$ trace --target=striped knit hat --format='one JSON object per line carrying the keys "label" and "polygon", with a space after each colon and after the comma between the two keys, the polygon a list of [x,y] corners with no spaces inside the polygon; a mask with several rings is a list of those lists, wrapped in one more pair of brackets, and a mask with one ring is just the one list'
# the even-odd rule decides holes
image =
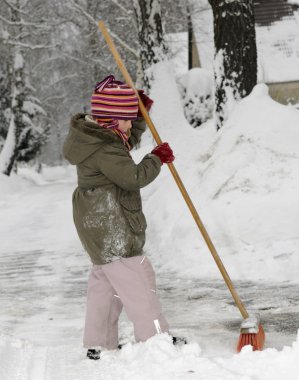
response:
{"label": "striped knit hat", "polygon": [[138,108],[138,98],[133,89],[126,84],[120,81],[116,81],[113,75],[110,75],[96,85],[91,98],[91,114],[96,121],[101,122],[107,122],[118,119],[125,120],[133,120],[137,118]]}

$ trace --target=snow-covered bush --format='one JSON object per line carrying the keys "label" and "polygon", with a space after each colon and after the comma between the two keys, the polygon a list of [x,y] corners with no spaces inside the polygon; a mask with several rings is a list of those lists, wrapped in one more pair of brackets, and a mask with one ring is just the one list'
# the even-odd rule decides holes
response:
{"label": "snow-covered bush", "polygon": [[213,101],[213,95],[212,91],[213,85],[213,78],[211,73],[204,69],[200,68],[193,68],[179,78],[178,82],[183,102],[185,116],[188,121],[194,128],[198,127],[212,116],[214,102]]}

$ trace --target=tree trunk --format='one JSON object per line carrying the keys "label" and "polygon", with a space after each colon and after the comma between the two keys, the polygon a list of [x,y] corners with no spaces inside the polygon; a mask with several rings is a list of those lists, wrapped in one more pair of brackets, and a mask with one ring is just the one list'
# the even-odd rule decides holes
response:
{"label": "tree trunk", "polygon": [[161,9],[159,0],[134,0],[134,9],[137,23],[138,35],[140,46],[140,59],[143,72],[144,84],[147,89],[151,88],[152,75],[149,71],[149,69],[152,65],[164,60],[168,50],[164,39],[163,28],[161,18]]}
{"label": "tree trunk", "polygon": [[215,60],[215,73],[216,87],[215,94],[216,108],[217,130],[221,127],[228,117],[229,113],[233,107],[235,102],[248,95],[256,84],[257,80],[257,58],[255,28],[254,11],[253,0],[209,0],[213,10],[214,24]]}
{"label": "tree trunk", "polygon": [[[88,23],[88,35],[89,39],[88,48],[88,52],[90,52],[91,58],[90,56],[92,62],[93,59],[94,63],[93,66],[92,77],[91,79],[93,83],[95,83],[100,80],[101,76],[101,70],[97,62],[97,59],[100,55],[99,38],[98,33],[98,29],[94,24],[90,23]],[[99,3],[94,1],[95,0],[88,0],[87,3],[87,10],[88,14],[92,16],[95,21],[97,18]]]}
{"label": "tree trunk", "polygon": [[14,117],[14,115],[12,114],[6,139],[0,155],[0,173],[4,174],[8,176],[9,176],[12,170],[17,155],[16,132],[16,127]]}

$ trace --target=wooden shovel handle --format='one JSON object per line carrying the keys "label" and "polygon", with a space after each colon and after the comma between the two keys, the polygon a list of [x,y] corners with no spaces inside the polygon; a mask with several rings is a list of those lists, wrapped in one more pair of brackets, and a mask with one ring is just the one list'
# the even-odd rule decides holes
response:
{"label": "wooden shovel handle", "polygon": [[[173,164],[171,162],[168,166],[173,176],[176,183],[180,190],[185,201],[212,255],[235,302],[241,313],[242,317],[246,319],[249,315],[237,293],[229,276],[218,254],[214,245],[195,208],[191,199]],[[163,143],[145,107],[126,68],[115,46],[113,41],[108,32],[103,21],[99,21],[99,27],[114,58],[126,82],[135,92],[138,97],[140,110],[157,144]]]}

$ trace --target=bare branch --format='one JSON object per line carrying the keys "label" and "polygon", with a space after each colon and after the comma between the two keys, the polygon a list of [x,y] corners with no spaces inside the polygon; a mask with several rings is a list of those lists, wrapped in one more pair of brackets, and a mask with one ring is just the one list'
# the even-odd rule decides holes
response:
{"label": "bare branch", "polygon": [[76,61],[83,64],[86,64],[86,59],[82,59],[78,57],[76,57],[66,53],[64,53],[60,55],[62,55],[62,56],[70,59],[71,60]]}
{"label": "bare branch", "polygon": [[10,21],[0,15],[0,20],[1,20],[7,24],[9,25],[20,26],[33,26],[37,28],[46,28],[45,25],[33,23],[22,21]]}
{"label": "bare branch", "polygon": [[106,27],[110,34],[120,45],[121,46],[130,52],[134,55],[136,59],[140,59],[139,58],[138,52],[130,47],[114,33],[107,27]]}
{"label": "bare branch", "polygon": [[[30,50],[45,49],[54,48],[58,45],[31,45],[15,41],[9,40],[8,41],[3,39],[2,39],[6,44],[14,46],[18,46],[30,49]],[[0,39],[1,41],[1,37]]]}
{"label": "bare branch", "polygon": [[127,9],[118,2],[120,1],[114,0],[110,0],[113,4],[120,8],[126,15],[131,16],[133,15],[133,11],[131,11]]}
{"label": "bare branch", "polygon": [[[73,56],[69,54],[63,53],[61,56],[69,59],[76,62],[86,65],[86,58],[82,59],[79,57]],[[89,58],[89,61],[97,64],[101,66],[103,69],[107,69],[107,66],[104,65],[96,59],[93,59]]]}
{"label": "bare branch", "polygon": [[[49,63],[53,62],[66,58],[72,61],[77,62],[81,64],[86,65],[86,58],[82,59],[79,57],[73,56],[69,54],[65,53],[61,53],[60,55],[55,57],[49,58],[43,61],[37,63],[32,69],[32,71],[34,71],[40,66],[45,65],[49,65]],[[107,69],[107,66],[103,64],[97,59],[90,59],[89,57],[89,61],[98,65],[104,69]]]}
{"label": "bare branch", "polygon": [[3,0],[6,4],[7,6],[13,10],[25,15],[30,15],[26,12],[22,11],[22,10],[17,8],[7,0]]}
{"label": "bare branch", "polygon": [[[77,26],[78,27],[82,27],[82,26],[75,17],[70,17],[72,18],[64,18],[60,21],[51,22],[50,26],[53,28],[63,25],[65,25],[67,23],[71,23]],[[62,18],[63,16],[59,14],[59,18],[60,17]]]}
{"label": "bare branch", "polygon": [[42,99],[43,102],[50,102],[54,100],[58,100],[65,99],[65,96],[61,95],[58,96],[57,94],[57,96],[53,95],[54,96],[49,96]]}
{"label": "bare branch", "polygon": [[58,80],[53,83],[51,83],[47,86],[43,88],[46,89],[53,87],[57,85],[61,82],[65,80],[73,79],[74,78],[78,78],[78,74],[76,72],[75,74],[69,75],[67,75],[58,79]]}
{"label": "bare branch", "polygon": [[42,65],[51,63],[53,60],[54,62],[60,59],[62,59],[61,54],[60,56],[48,58],[46,60],[40,61],[34,66],[32,68],[33,73],[38,67]]}
{"label": "bare branch", "polygon": [[[140,58],[136,50],[127,45],[125,42],[108,28],[107,29],[111,35],[120,45],[121,46],[128,51],[133,55],[134,55],[136,59]],[[96,20],[89,14],[79,5],[72,0],[72,3],[76,9],[80,11],[96,28],[98,31],[98,24]]]}
{"label": "bare branch", "polygon": [[86,12],[84,8],[83,8],[73,0],[71,1],[73,5],[73,6],[83,14],[87,19],[89,21],[94,25],[97,30],[98,26],[98,25],[96,20],[87,12]]}

